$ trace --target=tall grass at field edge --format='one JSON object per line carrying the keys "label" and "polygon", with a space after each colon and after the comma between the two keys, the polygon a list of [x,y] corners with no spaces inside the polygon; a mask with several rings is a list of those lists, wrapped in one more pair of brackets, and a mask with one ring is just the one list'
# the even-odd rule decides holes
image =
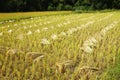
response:
{"label": "tall grass at field edge", "polygon": [[116,55],[116,57],[115,64],[111,65],[106,71],[106,76],[105,80],[120,80],[120,51],[119,54]]}

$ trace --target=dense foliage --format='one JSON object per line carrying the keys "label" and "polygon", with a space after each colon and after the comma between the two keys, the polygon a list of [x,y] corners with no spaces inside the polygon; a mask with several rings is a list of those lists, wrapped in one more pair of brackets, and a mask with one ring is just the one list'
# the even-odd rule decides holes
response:
{"label": "dense foliage", "polygon": [[1,12],[6,12],[21,11],[39,11],[54,10],[94,10],[109,9],[120,9],[120,0],[0,0],[0,6],[1,4],[0,11]]}

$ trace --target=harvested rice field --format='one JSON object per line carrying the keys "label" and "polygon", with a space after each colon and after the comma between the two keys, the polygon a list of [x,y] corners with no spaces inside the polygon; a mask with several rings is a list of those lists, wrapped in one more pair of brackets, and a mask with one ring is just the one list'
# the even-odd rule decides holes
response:
{"label": "harvested rice field", "polygon": [[[7,13],[3,16],[4,13],[0,13],[0,69],[0,80],[107,80],[107,77],[108,73],[106,70],[110,68],[113,65],[115,65],[117,56],[120,52],[120,12],[118,11],[102,13],[101,12],[89,13],[74,13],[69,11],[70,12],[44,12],[38,13],[40,12],[28,13]],[[17,18],[13,18],[16,16],[17,14]],[[116,79],[111,79],[114,80],[118,80]]]}

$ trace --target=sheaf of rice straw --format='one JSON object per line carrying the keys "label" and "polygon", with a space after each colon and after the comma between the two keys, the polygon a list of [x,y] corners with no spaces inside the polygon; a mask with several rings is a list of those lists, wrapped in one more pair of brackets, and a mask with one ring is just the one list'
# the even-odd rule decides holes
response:
{"label": "sheaf of rice straw", "polygon": [[92,53],[94,50],[94,48],[99,41],[103,39],[103,38],[109,30],[110,30],[115,27],[116,24],[117,26],[118,21],[115,21],[109,25],[101,30],[98,34],[96,34],[92,37],[91,37],[88,39],[84,41],[83,46],[79,49],[81,49],[86,53]]}
{"label": "sheaf of rice straw", "polygon": [[[51,35],[52,40],[55,40],[59,38],[60,37],[64,36],[68,36],[79,30],[83,28],[85,28],[94,23],[96,21],[92,20],[94,21],[89,21],[85,24],[79,27],[67,29],[69,30],[66,32],[62,32],[58,35]],[[48,41],[48,40],[43,41],[42,39],[43,42],[41,43],[47,44],[45,43],[50,44]],[[93,50],[91,48],[87,47],[92,53]],[[92,39],[93,41],[93,38],[95,43],[95,39],[93,37]],[[93,17],[94,17],[94,16],[93,15]],[[90,18],[91,18],[91,17],[90,16]],[[96,40],[96,42],[97,42],[97,41]]]}
{"label": "sheaf of rice straw", "polygon": [[103,18],[98,20],[98,22],[109,18],[115,13],[111,14]]}

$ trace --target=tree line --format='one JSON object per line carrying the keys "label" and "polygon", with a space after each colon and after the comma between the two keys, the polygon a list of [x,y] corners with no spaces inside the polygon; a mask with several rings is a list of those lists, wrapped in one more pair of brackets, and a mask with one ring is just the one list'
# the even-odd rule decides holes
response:
{"label": "tree line", "polygon": [[14,12],[18,11],[16,12],[25,11],[48,11],[63,10],[96,10],[111,9],[120,9],[120,0],[0,0],[0,12]]}

